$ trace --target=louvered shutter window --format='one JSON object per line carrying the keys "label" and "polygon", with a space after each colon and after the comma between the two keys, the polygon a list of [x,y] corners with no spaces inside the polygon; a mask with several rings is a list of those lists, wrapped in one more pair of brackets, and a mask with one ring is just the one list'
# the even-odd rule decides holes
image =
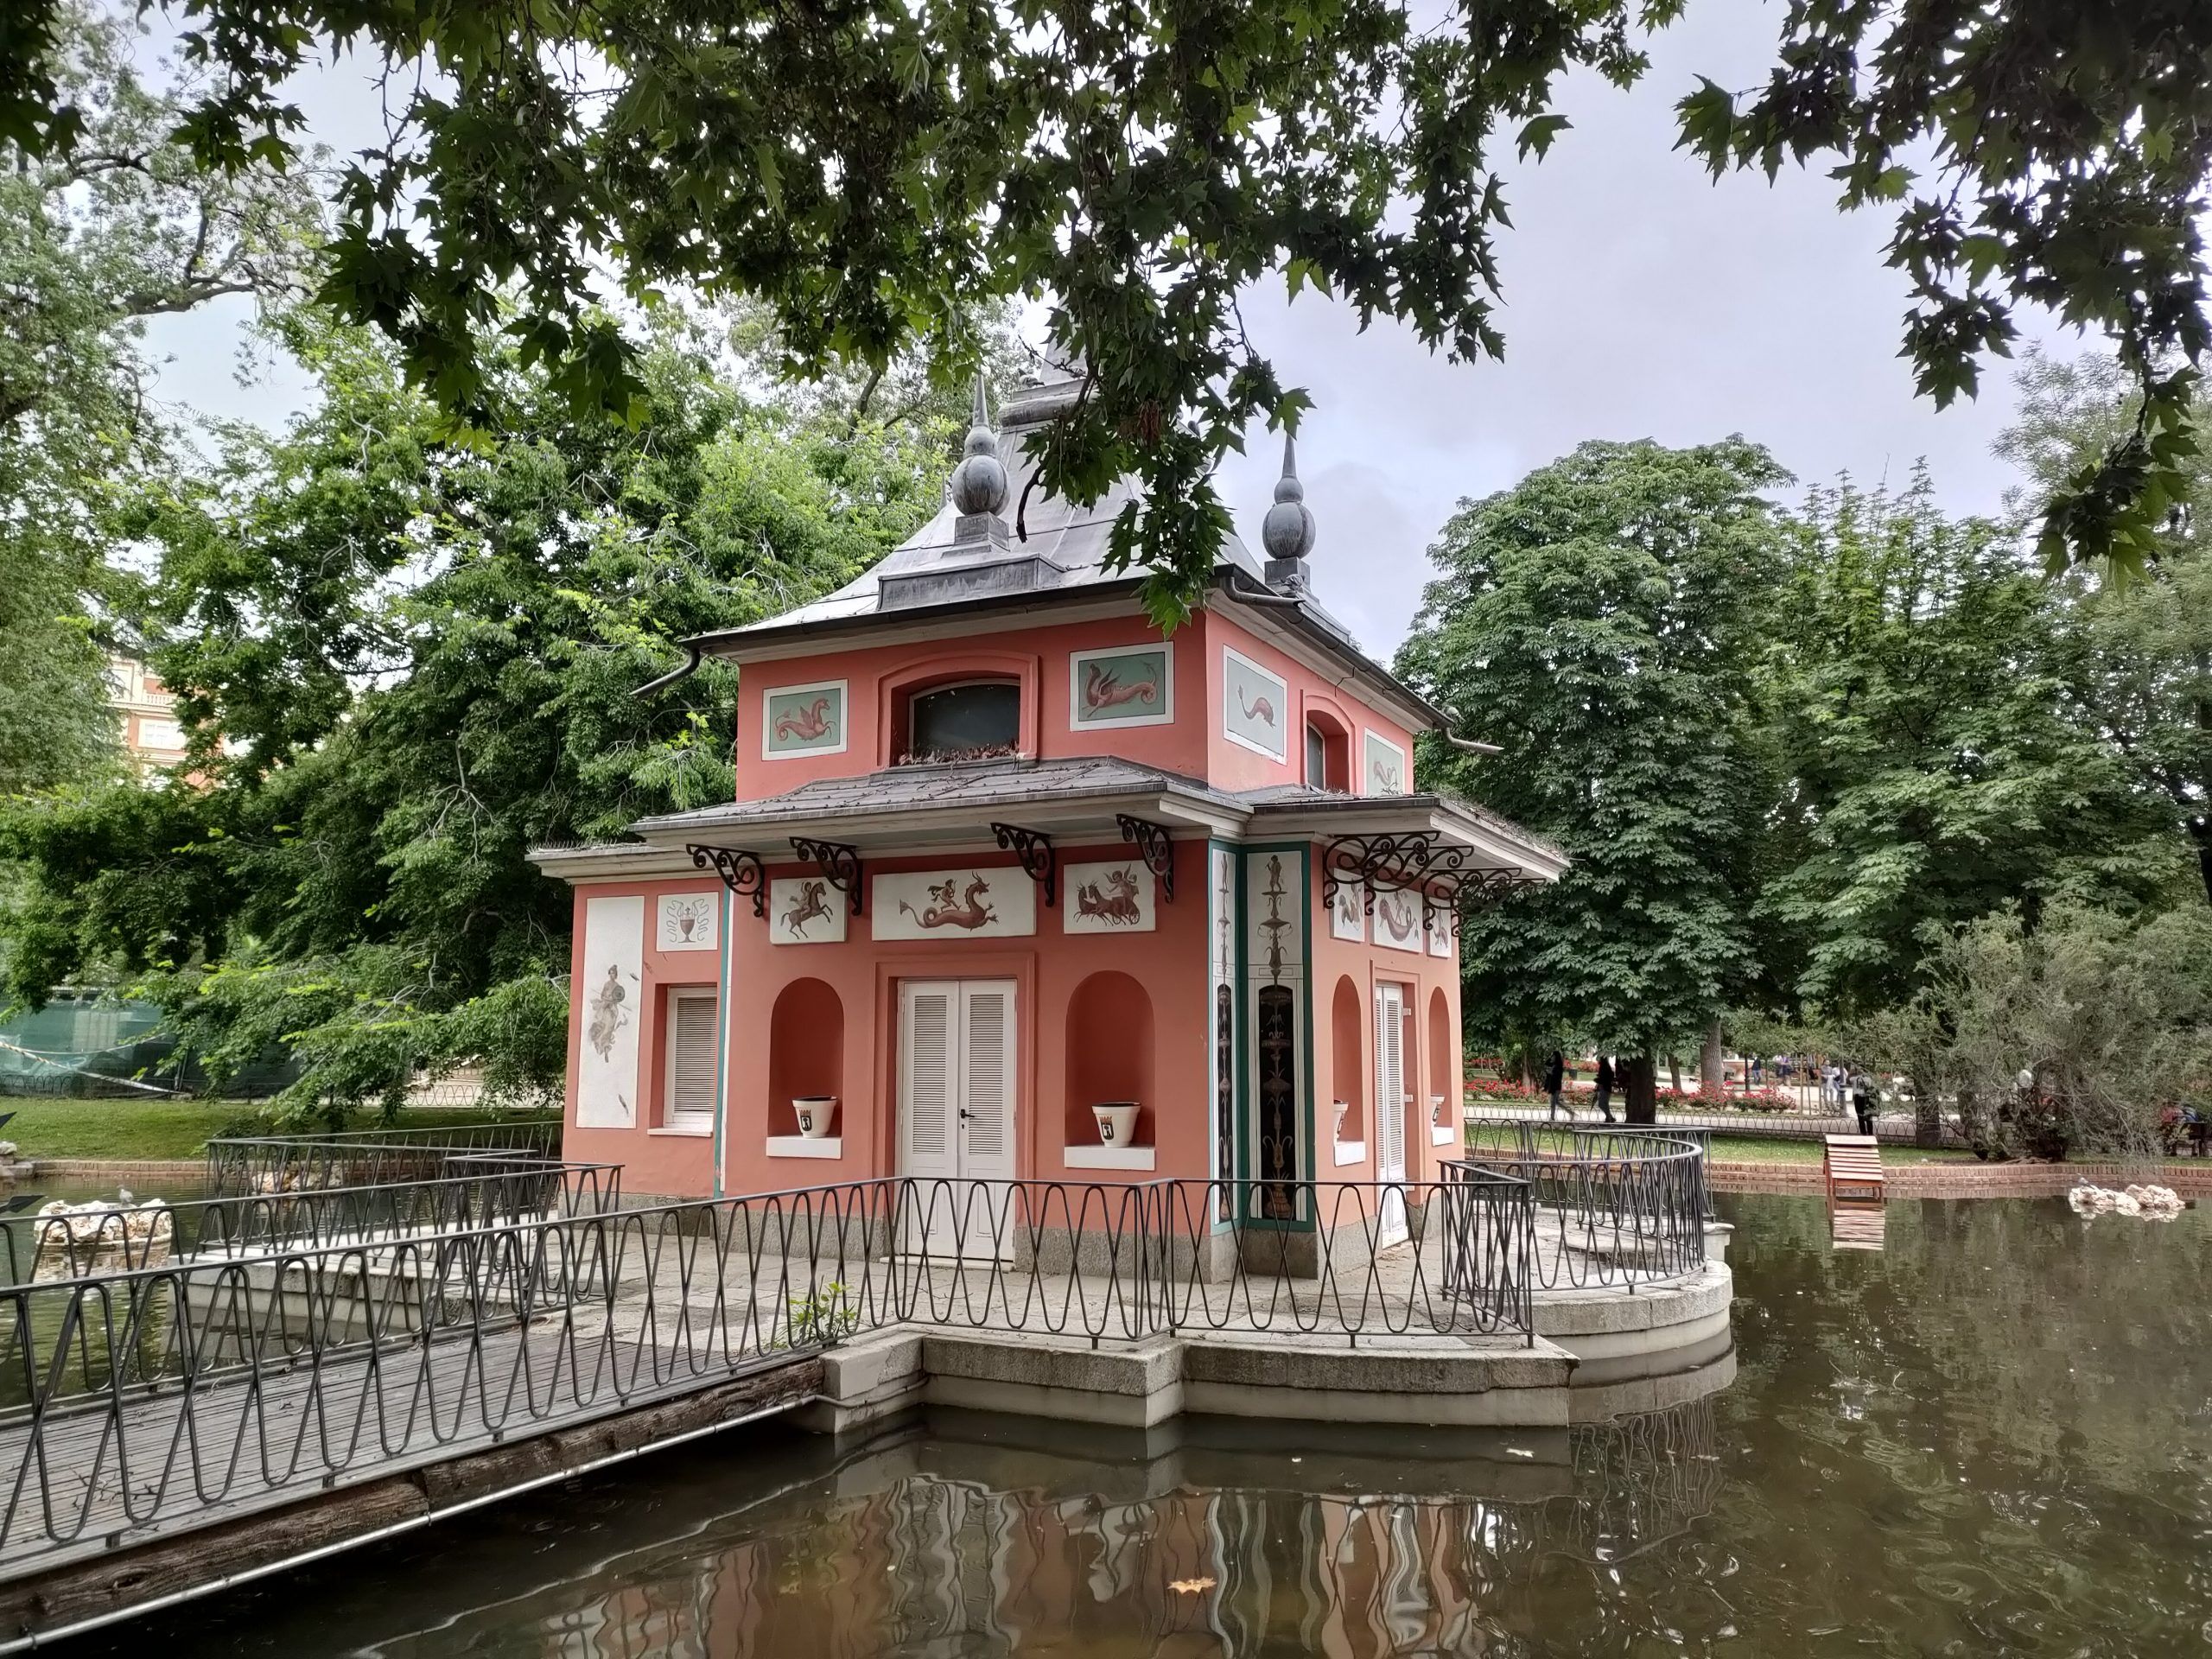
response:
{"label": "louvered shutter window", "polygon": [[712,989],[677,990],[671,993],[664,1122],[666,1127],[696,1130],[711,1128],[715,1119],[719,1001],[718,994]]}

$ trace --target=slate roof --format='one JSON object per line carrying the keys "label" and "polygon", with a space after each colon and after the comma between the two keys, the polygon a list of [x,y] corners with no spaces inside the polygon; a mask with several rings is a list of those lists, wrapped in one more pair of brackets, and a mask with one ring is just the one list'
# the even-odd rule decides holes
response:
{"label": "slate roof", "polygon": [[[1130,582],[1128,574],[1104,569],[1113,523],[1124,505],[1137,497],[1129,480],[1119,480],[1097,501],[1087,506],[1029,487],[1037,468],[1025,450],[1027,438],[1073,401],[1081,382],[1069,378],[1026,390],[1002,410],[998,454],[1008,474],[1010,487],[1005,514],[1011,554],[1039,559],[1056,574],[1050,585],[1030,597]],[[949,494],[936,516],[878,563],[831,594],[772,618],[704,636],[707,640],[741,644],[747,635],[868,618],[880,613],[879,597],[881,578],[931,568],[956,545],[954,531],[958,512]],[[1232,532],[1224,541],[1219,565],[1241,570],[1264,585],[1263,567]],[[1026,540],[1014,536],[1017,522],[1026,532]]]}
{"label": "slate roof", "polygon": [[1025,805],[1148,796],[1182,799],[1192,806],[1249,822],[1253,832],[1263,831],[1266,819],[1311,812],[1422,815],[1440,810],[1467,818],[1499,841],[1564,864],[1567,856],[1554,844],[1471,802],[1434,791],[1401,796],[1358,797],[1296,785],[1275,785],[1243,791],[1223,791],[1187,776],[1108,755],[1043,760],[1004,760],[899,766],[865,774],[813,780],[778,796],[704,808],[639,822],[633,832],[656,837],[738,829],[952,808],[971,812],[980,825],[1000,813]]}
{"label": "slate roof", "polygon": [[1238,798],[1186,776],[1105,755],[1039,760],[1001,760],[902,766],[862,774],[817,779],[775,797],[734,802],[643,821],[633,828],[640,834],[838,816],[868,816],[940,807],[973,808],[979,813],[1014,805],[1139,794],[1171,794],[1234,813],[1243,806]]}

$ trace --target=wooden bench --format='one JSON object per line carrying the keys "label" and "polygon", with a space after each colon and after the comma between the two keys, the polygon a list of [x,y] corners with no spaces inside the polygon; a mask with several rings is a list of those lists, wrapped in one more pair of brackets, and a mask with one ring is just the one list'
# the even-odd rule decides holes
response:
{"label": "wooden bench", "polygon": [[1827,1194],[1832,1200],[1842,1192],[1878,1200],[1885,1199],[1885,1179],[1878,1140],[1872,1135],[1829,1135],[1825,1137],[1825,1172]]}

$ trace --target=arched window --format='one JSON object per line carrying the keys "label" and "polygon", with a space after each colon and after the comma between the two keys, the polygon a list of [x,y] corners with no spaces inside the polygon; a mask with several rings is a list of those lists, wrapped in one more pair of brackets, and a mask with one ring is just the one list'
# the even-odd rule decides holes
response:
{"label": "arched window", "polygon": [[906,759],[911,761],[1010,755],[1019,753],[1020,734],[1020,686],[1015,680],[995,678],[963,681],[914,691],[908,698]]}
{"label": "arched window", "polygon": [[1331,715],[1317,711],[1308,714],[1305,733],[1305,782],[1308,787],[1345,792],[1350,788],[1349,736]]}

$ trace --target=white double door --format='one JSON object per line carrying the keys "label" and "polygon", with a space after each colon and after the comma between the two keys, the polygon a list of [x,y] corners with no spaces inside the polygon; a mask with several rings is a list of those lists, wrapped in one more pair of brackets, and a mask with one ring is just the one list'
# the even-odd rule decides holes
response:
{"label": "white double door", "polygon": [[[1407,1121],[1409,1101],[1407,1085],[1405,988],[1395,983],[1381,983],[1375,991],[1376,1077],[1376,1180],[1380,1183],[1403,1183],[1407,1173]],[[1408,1236],[1407,1212],[1402,1188],[1378,1186],[1376,1243],[1378,1247],[1396,1243]]]}
{"label": "white double door", "polygon": [[900,1174],[911,1179],[903,1204],[899,1247],[902,1253],[985,1257],[1005,1254],[1003,1238],[1015,1158],[1014,1109],[1017,1046],[1015,983],[1009,980],[921,980],[900,982],[899,1005],[898,1111]]}

